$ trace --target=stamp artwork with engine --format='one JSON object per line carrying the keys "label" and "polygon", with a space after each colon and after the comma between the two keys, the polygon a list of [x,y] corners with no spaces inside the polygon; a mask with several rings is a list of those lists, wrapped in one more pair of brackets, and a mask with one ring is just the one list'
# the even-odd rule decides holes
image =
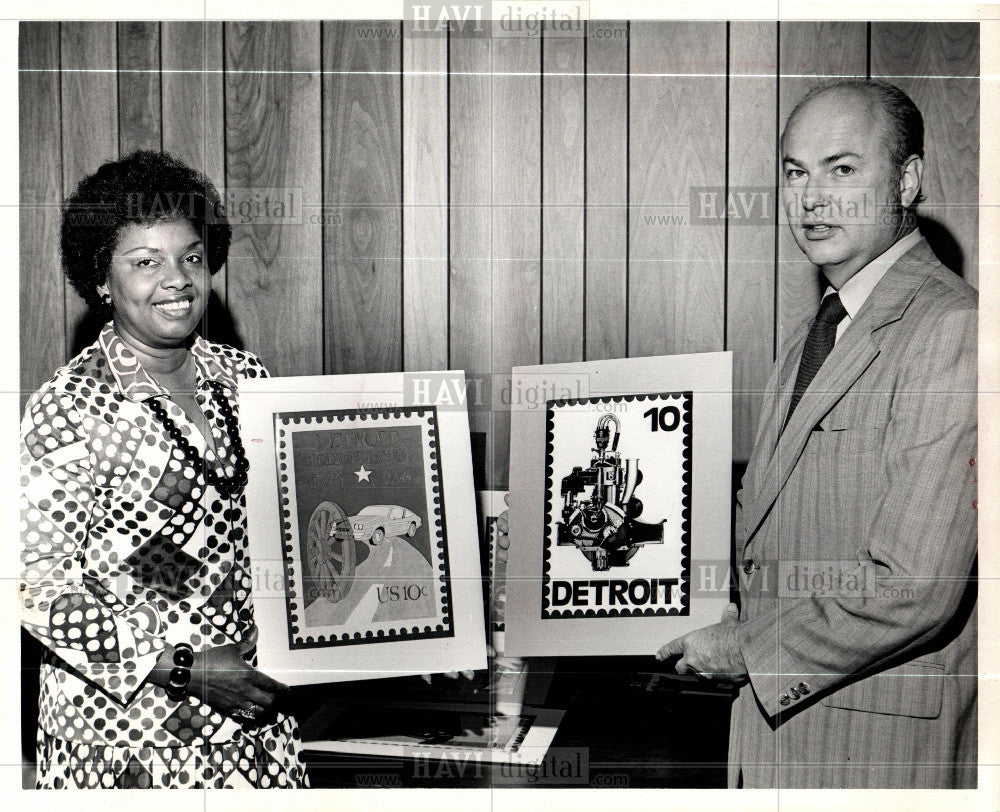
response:
{"label": "stamp artwork with engine", "polygon": [[546,489],[542,617],[609,617],[627,615],[686,614],[690,592],[690,529],[692,397],[690,392],[602,397],[548,402],[547,406]]}

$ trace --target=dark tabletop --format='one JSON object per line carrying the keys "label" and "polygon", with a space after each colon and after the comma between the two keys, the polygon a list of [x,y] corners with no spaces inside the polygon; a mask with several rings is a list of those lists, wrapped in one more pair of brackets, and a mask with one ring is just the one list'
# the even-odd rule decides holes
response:
{"label": "dark tabletop", "polygon": [[344,788],[372,787],[459,788],[488,787],[725,788],[729,712],[733,695],[727,688],[662,672],[651,658],[564,658],[557,660],[544,706],[565,709],[565,714],[543,764],[535,768],[486,763],[474,757],[402,758],[333,754],[309,749],[309,738],[324,738],[325,727],[317,710],[332,705],[350,707],[356,730],[369,726],[368,736],[384,729],[394,704],[417,701],[428,719],[434,717],[433,705],[484,701],[490,693],[482,678],[473,683],[436,677],[430,687],[417,678],[370,681],[298,688],[293,696],[294,710],[302,724],[309,775],[313,787]]}

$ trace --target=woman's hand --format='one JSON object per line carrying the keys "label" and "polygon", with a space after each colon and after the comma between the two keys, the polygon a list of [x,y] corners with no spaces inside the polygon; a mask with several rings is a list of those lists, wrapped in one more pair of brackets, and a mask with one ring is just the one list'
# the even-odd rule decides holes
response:
{"label": "woman's hand", "polygon": [[256,628],[254,634],[239,643],[209,649],[195,654],[189,692],[226,714],[231,716],[246,713],[245,718],[259,718],[271,709],[280,694],[287,690],[287,686],[270,677],[247,664],[244,657],[256,646]]}
{"label": "woman's hand", "polygon": [[[244,658],[256,645],[257,635],[256,628],[252,635],[237,643],[208,649],[194,654],[194,662],[191,668],[191,679],[187,692],[212,706],[226,715],[249,721],[260,721],[272,707],[279,696],[287,690],[287,686],[248,665]],[[160,658],[167,661],[151,674],[152,681],[164,687],[169,684],[169,672],[172,661],[172,648]]]}

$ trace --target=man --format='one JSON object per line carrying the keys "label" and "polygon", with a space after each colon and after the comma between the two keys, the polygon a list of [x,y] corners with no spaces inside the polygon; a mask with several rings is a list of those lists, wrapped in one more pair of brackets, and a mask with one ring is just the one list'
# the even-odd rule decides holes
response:
{"label": "man", "polygon": [[677,671],[728,678],[742,685],[732,711],[729,785],[753,787],[974,787],[976,783],[976,359],[977,297],[975,291],[938,262],[914,225],[923,168],[923,117],[903,91],[882,82],[844,81],[812,91],[791,113],[781,140],[784,201],[795,241],[829,283],[821,306],[783,348],[769,382],[755,445],[737,502],[736,527],[741,609],[729,606],[721,623],[671,641],[656,656],[677,659]]}

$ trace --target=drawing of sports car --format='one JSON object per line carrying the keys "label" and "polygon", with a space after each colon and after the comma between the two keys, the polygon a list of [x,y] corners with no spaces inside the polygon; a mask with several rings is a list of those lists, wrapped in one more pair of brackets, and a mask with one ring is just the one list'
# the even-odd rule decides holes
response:
{"label": "drawing of sports car", "polygon": [[395,505],[369,505],[349,519],[356,540],[368,542],[374,546],[379,545],[387,535],[413,537],[423,521],[413,512],[403,507]]}

